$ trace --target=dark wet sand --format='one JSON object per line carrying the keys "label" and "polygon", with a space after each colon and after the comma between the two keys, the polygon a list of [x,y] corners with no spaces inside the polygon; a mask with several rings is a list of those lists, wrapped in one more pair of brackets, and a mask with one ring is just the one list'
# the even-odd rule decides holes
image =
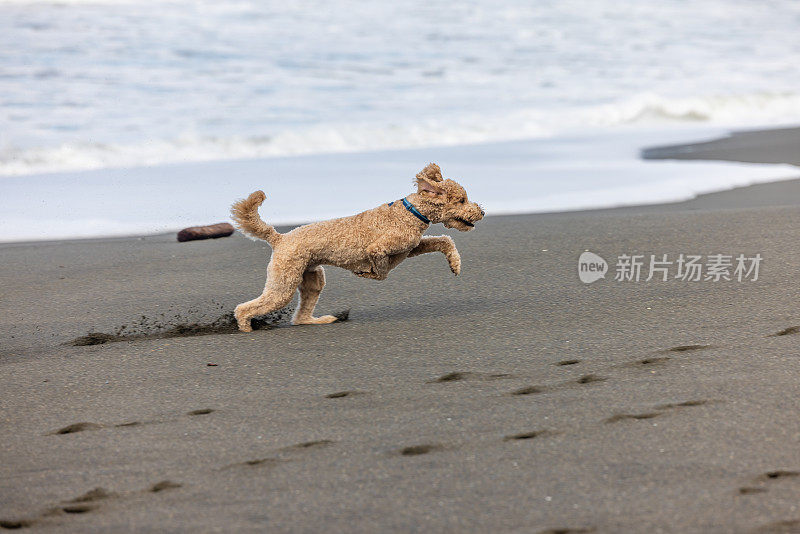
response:
{"label": "dark wet sand", "polygon": [[[350,321],[326,326],[278,327],[254,332],[161,338],[150,335],[183,323],[209,323],[262,290],[268,247],[239,237],[179,244],[170,236],[0,246],[0,288],[0,528],[78,532],[380,532],[790,532],[800,530],[800,305],[800,181],[788,181],[702,197],[682,204],[576,213],[487,218],[473,233],[453,234],[463,257],[463,276],[453,278],[443,257],[431,254],[404,262],[386,282],[374,282],[331,268],[318,311],[323,314],[351,308]],[[586,248],[613,262],[620,254],[762,254],[758,282],[615,282],[610,278],[585,286],[577,278],[577,258]],[[90,332],[140,336],[88,347],[64,344]]]}
{"label": "dark wet sand", "polygon": [[758,163],[785,163],[800,165],[800,127],[788,127],[779,129],[763,130],[746,130],[731,132],[729,136],[720,139],[703,142],[643,149],[642,156],[646,159],[724,160]]}

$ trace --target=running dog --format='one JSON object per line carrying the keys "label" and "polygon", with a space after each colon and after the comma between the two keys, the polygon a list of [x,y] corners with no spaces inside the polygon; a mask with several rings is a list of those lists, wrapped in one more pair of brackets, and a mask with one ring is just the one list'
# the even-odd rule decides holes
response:
{"label": "running dog", "polygon": [[279,233],[259,217],[258,208],[266,198],[263,191],[256,191],[247,198],[234,203],[231,209],[232,218],[240,230],[248,236],[267,241],[273,250],[264,291],[259,297],[236,306],[234,313],[239,329],[244,332],[252,332],[251,319],[282,308],[290,302],[299,287],[300,301],[292,320],[292,324],[327,324],[338,320],[334,315],[312,316],[325,282],[324,264],[346,269],[363,278],[385,280],[391,270],[407,258],[438,251],[444,254],[453,273],[459,275],[461,268],[461,258],[450,236],[422,236],[431,224],[442,223],[446,227],[468,232],[485,214],[479,205],[468,200],[465,189],[455,181],[443,178],[439,166],[432,162],[416,175],[417,191],[404,198],[355,215],[304,225],[284,234]]}

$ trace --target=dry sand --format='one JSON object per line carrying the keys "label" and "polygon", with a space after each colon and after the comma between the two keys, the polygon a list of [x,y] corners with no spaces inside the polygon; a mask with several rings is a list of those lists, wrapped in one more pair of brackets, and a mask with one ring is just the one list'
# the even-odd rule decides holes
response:
{"label": "dry sand", "polygon": [[[703,197],[683,204],[575,213],[488,218],[469,234],[453,234],[463,257],[463,275],[455,279],[440,254],[410,259],[379,284],[331,268],[318,310],[322,314],[351,308],[350,321],[326,326],[287,327],[285,315],[270,318],[279,325],[246,334],[229,332],[224,314],[262,289],[268,246],[239,237],[178,244],[172,236],[0,246],[2,258],[0,312],[0,527],[64,532],[379,532],[791,532],[800,530],[800,398],[798,394],[800,322],[800,182],[789,181]],[[613,263],[620,254],[761,254],[763,258],[757,282],[615,282],[612,277],[584,286],[577,278],[577,257],[587,248]],[[122,337],[100,345],[72,346],[69,342],[92,331]],[[204,332],[176,325],[217,321],[217,333]]]}

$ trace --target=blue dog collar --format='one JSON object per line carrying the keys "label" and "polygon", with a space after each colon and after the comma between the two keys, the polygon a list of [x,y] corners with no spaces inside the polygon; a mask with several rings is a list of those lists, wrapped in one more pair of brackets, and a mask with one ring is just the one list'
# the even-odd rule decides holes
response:
{"label": "blue dog collar", "polygon": [[[403,198],[402,202],[405,208],[421,221],[426,224],[430,224],[430,220],[419,212],[416,207],[412,204],[405,198]],[[395,201],[393,201],[388,204],[389,206],[393,205]]]}

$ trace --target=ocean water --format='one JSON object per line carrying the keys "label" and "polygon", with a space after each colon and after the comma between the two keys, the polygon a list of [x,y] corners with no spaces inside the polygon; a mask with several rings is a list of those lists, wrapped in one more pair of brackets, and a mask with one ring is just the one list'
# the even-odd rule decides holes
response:
{"label": "ocean water", "polygon": [[600,0],[545,2],[477,0],[449,1],[413,0],[405,2],[205,0],[111,1],[0,1],[0,175],[238,158],[463,144],[553,136],[582,127],[669,122],[755,124],[800,120],[800,5],[798,1],[670,0],[655,2]]}
{"label": "ocean water", "polygon": [[[436,159],[436,147],[462,147],[525,140],[542,148],[574,139],[617,140],[633,169],[643,131],[649,140],[688,141],[730,128],[800,123],[800,1],[666,0],[657,3],[617,0],[539,2],[474,0],[389,2],[121,0],[0,0],[0,192],[11,198],[11,177],[24,177],[37,187],[69,175],[75,197],[88,194],[86,172],[261,158],[418,149]],[[551,189],[553,158],[525,161],[529,173],[524,199]],[[627,199],[604,194],[602,203],[565,182],[562,208],[620,204]],[[590,173],[598,151],[586,149],[581,157],[565,153],[560,164]],[[0,233],[7,240],[18,234],[18,224],[0,212]],[[150,210],[146,195],[119,217],[134,220],[136,209]],[[636,176],[646,186],[666,183],[663,173]],[[284,178],[264,172],[259,185],[267,190]],[[118,233],[113,219],[91,235]],[[317,216],[310,207],[307,212],[294,211],[289,218],[307,220]],[[505,209],[525,210],[518,197],[508,199]],[[409,162],[408,177],[427,162]],[[135,231],[156,228],[141,218]],[[31,214],[43,205],[31,195]],[[323,179],[324,167],[307,179]],[[162,180],[179,180],[164,169]],[[761,167],[752,179],[764,179]]]}

